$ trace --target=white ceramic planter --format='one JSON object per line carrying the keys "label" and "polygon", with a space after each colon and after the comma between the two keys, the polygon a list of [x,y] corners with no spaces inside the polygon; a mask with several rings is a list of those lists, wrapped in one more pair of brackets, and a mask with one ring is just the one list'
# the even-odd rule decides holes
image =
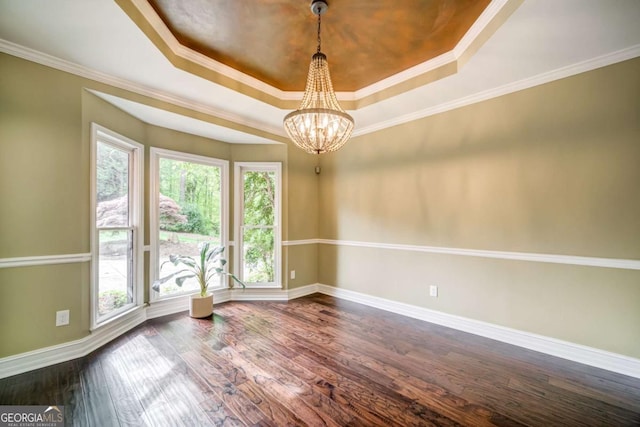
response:
{"label": "white ceramic planter", "polygon": [[190,304],[189,315],[194,318],[203,318],[211,316],[213,312],[213,295],[209,294],[203,297],[198,294],[191,296],[190,300]]}

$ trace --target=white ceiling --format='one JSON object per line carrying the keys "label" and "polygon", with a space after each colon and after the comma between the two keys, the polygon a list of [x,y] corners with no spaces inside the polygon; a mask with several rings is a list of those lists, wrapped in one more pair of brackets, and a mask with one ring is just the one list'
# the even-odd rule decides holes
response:
{"label": "white ceiling", "polygon": [[[175,68],[128,17],[114,1],[102,0],[0,0],[0,50],[18,56],[100,81],[185,108],[241,125],[242,131],[173,113],[107,94],[98,94],[102,98],[146,122],[231,143],[270,143],[285,135],[281,121],[288,112]],[[640,56],[640,0],[526,0],[457,74],[351,112],[356,121],[355,136],[380,129],[621,61]],[[308,67],[308,64],[291,64],[292,67]],[[273,139],[265,138],[265,132],[274,135]]]}

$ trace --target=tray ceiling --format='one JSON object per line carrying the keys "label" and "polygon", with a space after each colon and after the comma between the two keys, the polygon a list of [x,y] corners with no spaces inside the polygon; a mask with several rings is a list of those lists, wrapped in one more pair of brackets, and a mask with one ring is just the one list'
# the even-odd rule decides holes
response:
{"label": "tray ceiling", "polygon": [[[340,94],[345,109],[358,109],[456,73],[518,6],[522,0],[404,0],[392,3],[379,0],[331,0],[329,10],[323,15],[322,34],[322,51],[328,56],[334,89]],[[279,108],[296,108],[305,86],[310,60],[317,47],[317,18],[310,10],[310,2],[299,0],[272,0],[264,2],[187,0],[176,2],[168,0],[114,0],[173,66]]]}
{"label": "tray ceiling", "polygon": [[[99,97],[145,122],[230,143],[288,143],[282,124],[283,116],[298,106],[304,83],[292,90],[284,90],[248,74],[250,70],[225,64],[182,44],[147,0],[88,1],[84,0],[0,0],[0,52],[18,57],[83,77],[87,88]],[[491,0],[453,49],[364,87],[338,93],[341,104],[356,120],[355,137],[549,82],[640,56],[640,2],[636,0],[618,0],[615,7],[603,0]],[[397,28],[395,11],[405,8],[405,0],[392,1],[369,0],[369,9],[357,0],[330,0],[330,9],[323,18],[323,49],[328,56],[335,85],[344,67],[349,75],[352,65],[342,66],[337,62],[342,43],[329,39],[339,19],[345,19],[340,31],[350,31],[360,38],[363,52],[387,46],[401,30]],[[261,0],[250,3],[275,10],[285,4],[299,6],[299,35],[285,40],[300,42],[301,62],[285,67],[292,72],[306,73],[311,55],[315,49],[315,22],[307,0]],[[265,30],[258,16],[268,11],[236,12],[236,32],[263,35],[273,31],[272,40],[264,45],[285,52],[276,37],[284,37],[272,21]],[[373,17],[381,29],[370,35],[352,23]],[[205,2],[246,8],[247,0],[209,0]],[[384,52],[367,59],[371,62],[384,64],[387,58]],[[358,2],[365,11],[343,13]],[[197,0],[182,0],[175,5],[186,4]],[[419,5],[436,3],[424,0]]]}
{"label": "tray ceiling", "polygon": [[[338,91],[355,91],[453,50],[491,0],[404,0],[391,2],[380,0],[330,0],[328,10],[322,17],[322,51],[328,56],[334,89]],[[316,52],[317,36],[317,22],[309,7],[310,2],[303,0],[276,0],[257,2],[230,0],[213,1],[203,0],[149,0],[149,4],[181,45],[284,91],[299,91],[304,89],[311,55]]]}

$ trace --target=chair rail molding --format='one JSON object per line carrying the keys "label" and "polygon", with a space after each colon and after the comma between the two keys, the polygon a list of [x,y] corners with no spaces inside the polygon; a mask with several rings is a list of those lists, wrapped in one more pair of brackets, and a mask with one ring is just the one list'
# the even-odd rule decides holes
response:
{"label": "chair rail molding", "polygon": [[57,264],[79,263],[91,261],[91,253],[81,253],[77,254],[50,255],[36,256],[21,257],[7,258],[0,258],[0,268],[22,267]]}
{"label": "chair rail molding", "polygon": [[559,254],[546,254],[527,252],[517,252],[459,248],[402,244],[368,242],[360,241],[325,239],[317,239],[294,240],[284,241],[283,246],[290,246],[316,244],[322,244],[340,246],[363,247],[370,248],[444,254],[524,261],[586,266],[635,270],[640,270],[640,260],[567,255]]}

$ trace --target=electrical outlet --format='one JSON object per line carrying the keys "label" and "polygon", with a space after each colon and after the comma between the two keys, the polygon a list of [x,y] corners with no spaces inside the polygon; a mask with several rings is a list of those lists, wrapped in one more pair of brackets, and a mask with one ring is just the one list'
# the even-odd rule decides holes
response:
{"label": "electrical outlet", "polygon": [[429,289],[429,293],[431,297],[437,297],[438,295],[438,287],[435,285],[431,285]]}
{"label": "electrical outlet", "polygon": [[290,279],[292,279],[292,280],[296,278],[296,272],[295,270],[291,270],[290,273]]}
{"label": "electrical outlet", "polygon": [[70,312],[69,310],[64,310],[60,311],[56,311],[56,326],[64,326],[69,324]]}

